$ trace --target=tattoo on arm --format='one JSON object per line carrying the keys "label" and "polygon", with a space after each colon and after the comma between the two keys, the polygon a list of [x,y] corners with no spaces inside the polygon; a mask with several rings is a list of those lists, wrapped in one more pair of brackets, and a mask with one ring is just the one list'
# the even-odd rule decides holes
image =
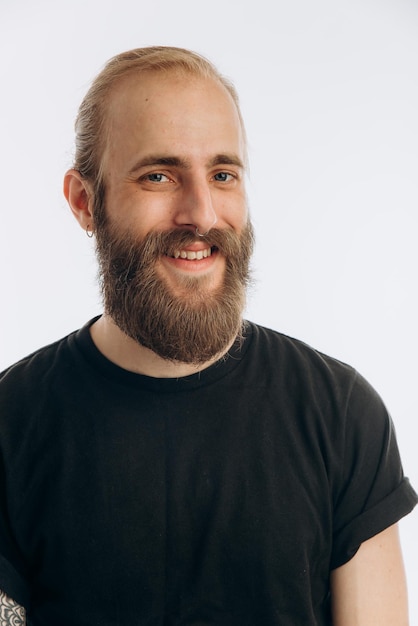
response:
{"label": "tattoo on arm", "polygon": [[4,593],[0,589],[0,626],[26,626],[26,612],[24,608],[18,604]]}

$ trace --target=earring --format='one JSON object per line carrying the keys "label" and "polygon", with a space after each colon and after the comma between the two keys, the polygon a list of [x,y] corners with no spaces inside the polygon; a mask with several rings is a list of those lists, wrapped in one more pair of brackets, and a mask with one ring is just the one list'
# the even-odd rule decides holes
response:
{"label": "earring", "polygon": [[90,224],[88,224],[85,233],[86,231],[87,236],[90,238],[92,238],[94,235],[94,231],[91,231],[90,228]]}

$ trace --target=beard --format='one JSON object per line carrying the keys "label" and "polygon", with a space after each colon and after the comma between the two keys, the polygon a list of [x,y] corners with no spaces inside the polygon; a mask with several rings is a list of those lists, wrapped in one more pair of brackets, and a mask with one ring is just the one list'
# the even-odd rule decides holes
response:
{"label": "beard", "polygon": [[[250,220],[239,235],[231,229],[213,229],[205,237],[198,237],[189,230],[178,230],[150,233],[140,240],[112,225],[102,211],[100,218],[95,220],[96,248],[99,263],[100,281],[105,311],[126,335],[166,360],[200,365],[221,354],[241,331],[247,288],[250,281],[249,263],[253,248],[254,234]],[[174,256],[174,252],[196,241],[203,241],[225,258],[224,275],[218,288],[209,289],[211,280],[206,276],[197,277],[177,276],[178,289],[175,294],[158,272],[158,261],[165,255]]]}

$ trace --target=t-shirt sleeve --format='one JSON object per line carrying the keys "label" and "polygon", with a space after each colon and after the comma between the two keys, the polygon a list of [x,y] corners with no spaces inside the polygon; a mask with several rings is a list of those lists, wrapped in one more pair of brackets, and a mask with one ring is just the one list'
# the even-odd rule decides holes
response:
{"label": "t-shirt sleeve", "polygon": [[7,511],[7,500],[5,496],[4,484],[0,489],[0,589],[21,606],[28,607],[29,599],[29,587],[25,569],[20,552],[12,533],[9,525]]}
{"label": "t-shirt sleeve", "polygon": [[417,495],[403,473],[394,427],[391,418],[378,394],[361,376],[357,374],[347,407],[345,425],[343,435],[344,439],[341,463],[341,475],[334,503],[333,544],[331,568],[339,567],[352,558],[362,543],[395,523],[413,509],[418,500]]}
{"label": "t-shirt sleeve", "polygon": [[8,597],[12,598],[15,602],[27,609],[29,601],[29,595],[26,581],[23,578],[20,574],[7,559],[0,555],[0,590],[4,592]]}

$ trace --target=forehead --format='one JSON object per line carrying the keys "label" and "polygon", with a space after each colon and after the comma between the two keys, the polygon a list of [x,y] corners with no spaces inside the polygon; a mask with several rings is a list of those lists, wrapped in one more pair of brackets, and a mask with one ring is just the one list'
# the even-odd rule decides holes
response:
{"label": "forehead", "polygon": [[202,151],[206,145],[207,151],[238,152],[244,161],[244,139],[239,116],[234,100],[225,87],[217,79],[187,75],[154,73],[127,76],[115,85],[109,97],[106,116],[107,138],[106,157],[115,159],[120,149],[125,153],[146,150],[180,150],[192,152],[196,150]]}
{"label": "forehead", "polygon": [[151,71],[128,75],[118,81],[112,88],[107,105],[107,114],[109,119],[116,119],[119,113],[130,111],[136,114],[151,112],[154,108],[161,112],[173,110],[178,99],[197,101],[201,105],[198,98],[209,98],[211,103],[217,110],[222,111],[224,115],[231,115],[238,119],[238,112],[234,100],[223,84],[215,78],[201,76],[173,70],[169,72],[159,72]]}

